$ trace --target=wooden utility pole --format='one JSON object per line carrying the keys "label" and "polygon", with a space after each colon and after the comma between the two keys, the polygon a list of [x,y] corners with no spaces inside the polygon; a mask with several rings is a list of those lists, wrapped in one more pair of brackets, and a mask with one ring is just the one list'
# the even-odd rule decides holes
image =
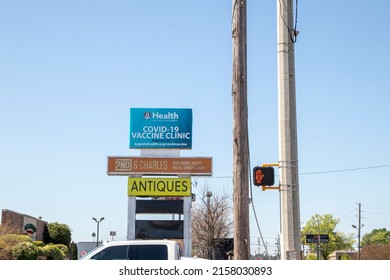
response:
{"label": "wooden utility pole", "polygon": [[358,229],[358,260],[362,259],[361,258],[361,227],[362,229],[361,220],[361,203],[359,203],[359,212]]}
{"label": "wooden utility pole", "polygon": [[294,26],[293,13],[293,0],[277,0],[277,7],[278,53],[278,88],[279,110],[279,168],[281,211],[281,260],[301,259],[300,248],[301,239],[300,228],[300,210],[299,195],[297,134],[296,111],[295,72],[294,44],[297,34]]}
{"label": "wooden utility pole", "polygon": [[358,226],[352,225],[353,228],[357,228],[358,230],[358,260],[362,259],[361,258],[361,228],[364,226],[361,223],[361,203],[358,203]]}
{"label": "wooden utility pole", "polygon": [[233,104],[233,173],[234,227],[234,259],[239,260],[248,260],[250,255],[249,212],[249,158],[248,135],[248,128],[247,121],[248,117],[247,104],[247,65],[246,26],[246,0],[232,0],[232,26],[233,60],[232,94]]}

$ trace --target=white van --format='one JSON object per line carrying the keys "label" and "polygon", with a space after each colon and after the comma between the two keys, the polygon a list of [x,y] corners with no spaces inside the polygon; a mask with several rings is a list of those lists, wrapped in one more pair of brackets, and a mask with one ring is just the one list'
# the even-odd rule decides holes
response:
{"label": "white van", "polygon": [[126,241],[115,241],[107,243],[106,244],[96,248],[84,256],[79,260],[181,260],[181,255],[179,246],[176,241],[168,240],[130,240]]}

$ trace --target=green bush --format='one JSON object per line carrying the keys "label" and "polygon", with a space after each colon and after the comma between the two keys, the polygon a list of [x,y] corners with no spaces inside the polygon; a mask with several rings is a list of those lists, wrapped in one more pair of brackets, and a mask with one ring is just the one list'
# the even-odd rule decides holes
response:
{"label": "green bush", "polygon": [[341,256],[341,260],[351,260],[351,258],[348,254],[344,254]]}
{"label": "green bush", "polygon": [[69,250],[67,246],[62,244],[55,244],[55,246],[57,246],[61,251],[64,257],[68,255]]}
{"label": "green bush", "polygon": [[44,244],[43,242],[39,242],[37,243],[42,245],[38,247],[39,252],[39,256],[41,256],[45,257],[49,260],[60,260],[64,259],[68,252],[68,248],[65,245],[61,244]]}
{"label": "green bush", "polygon": [[42,241],[36,240],[38,241],[33,241],[34,244],[39,247],[43,247],[45,245],[43,241]]}
{"label": "green bush", "polygon": [[44,247],[45,246],[38,246],[39,257],[40,256],[44,256],[45,258],[46,255],[46,251]]}
{"label": "green bush", "polygon": [[1,236],[0,237],[0,244],[16,245],[17,244],[21,242],[27,242],[31,241],[31,239],[28,235],[16,234],[6,234]]}
{"label": "green bush", "polygon": [[43,247],[43,255],[49,260],[63,260],[65,256],[64,252],[60,249],[60,247],[54,244],[48,244]]}
{"label": "green bush", "polygon": [[39,252],[38,248],[34,243],[30,242],[20,242],[13,248],[12,253],[14,259],[17,260],[37,260]]}
{"label": "green bush", "polygon": [[31,242],[31,238],[27,235],[13,234],[3,234],[5,235],[0,235],[0,259],[5,260],[3,259],[8,259],[8,260],[13,258],[13,248],[18,244],[22,242]]}

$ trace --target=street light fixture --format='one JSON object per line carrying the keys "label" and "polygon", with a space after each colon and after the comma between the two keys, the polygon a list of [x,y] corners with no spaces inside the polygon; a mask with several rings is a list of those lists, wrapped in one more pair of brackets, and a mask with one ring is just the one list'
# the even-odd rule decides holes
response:
{"label": "street light fixture", "polygon": [[101,217],[100,220],[97,220],[97,219],[93,217],[92,219],[97,223],[97,234],[96,247],[98,247],[99,243],[99,227],[100,221],[101,223],[104,219],[104,217]]}

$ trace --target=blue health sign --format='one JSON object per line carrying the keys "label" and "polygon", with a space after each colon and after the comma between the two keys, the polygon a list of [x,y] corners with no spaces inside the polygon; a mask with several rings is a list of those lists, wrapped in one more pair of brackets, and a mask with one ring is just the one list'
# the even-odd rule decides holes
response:
{"label": "blue health sign", "polygon": [[130,108],[130,143],[129,147],[133,149],[145,149],[149,148],[172,149],[192,149],[192,109],[151,108]]}

